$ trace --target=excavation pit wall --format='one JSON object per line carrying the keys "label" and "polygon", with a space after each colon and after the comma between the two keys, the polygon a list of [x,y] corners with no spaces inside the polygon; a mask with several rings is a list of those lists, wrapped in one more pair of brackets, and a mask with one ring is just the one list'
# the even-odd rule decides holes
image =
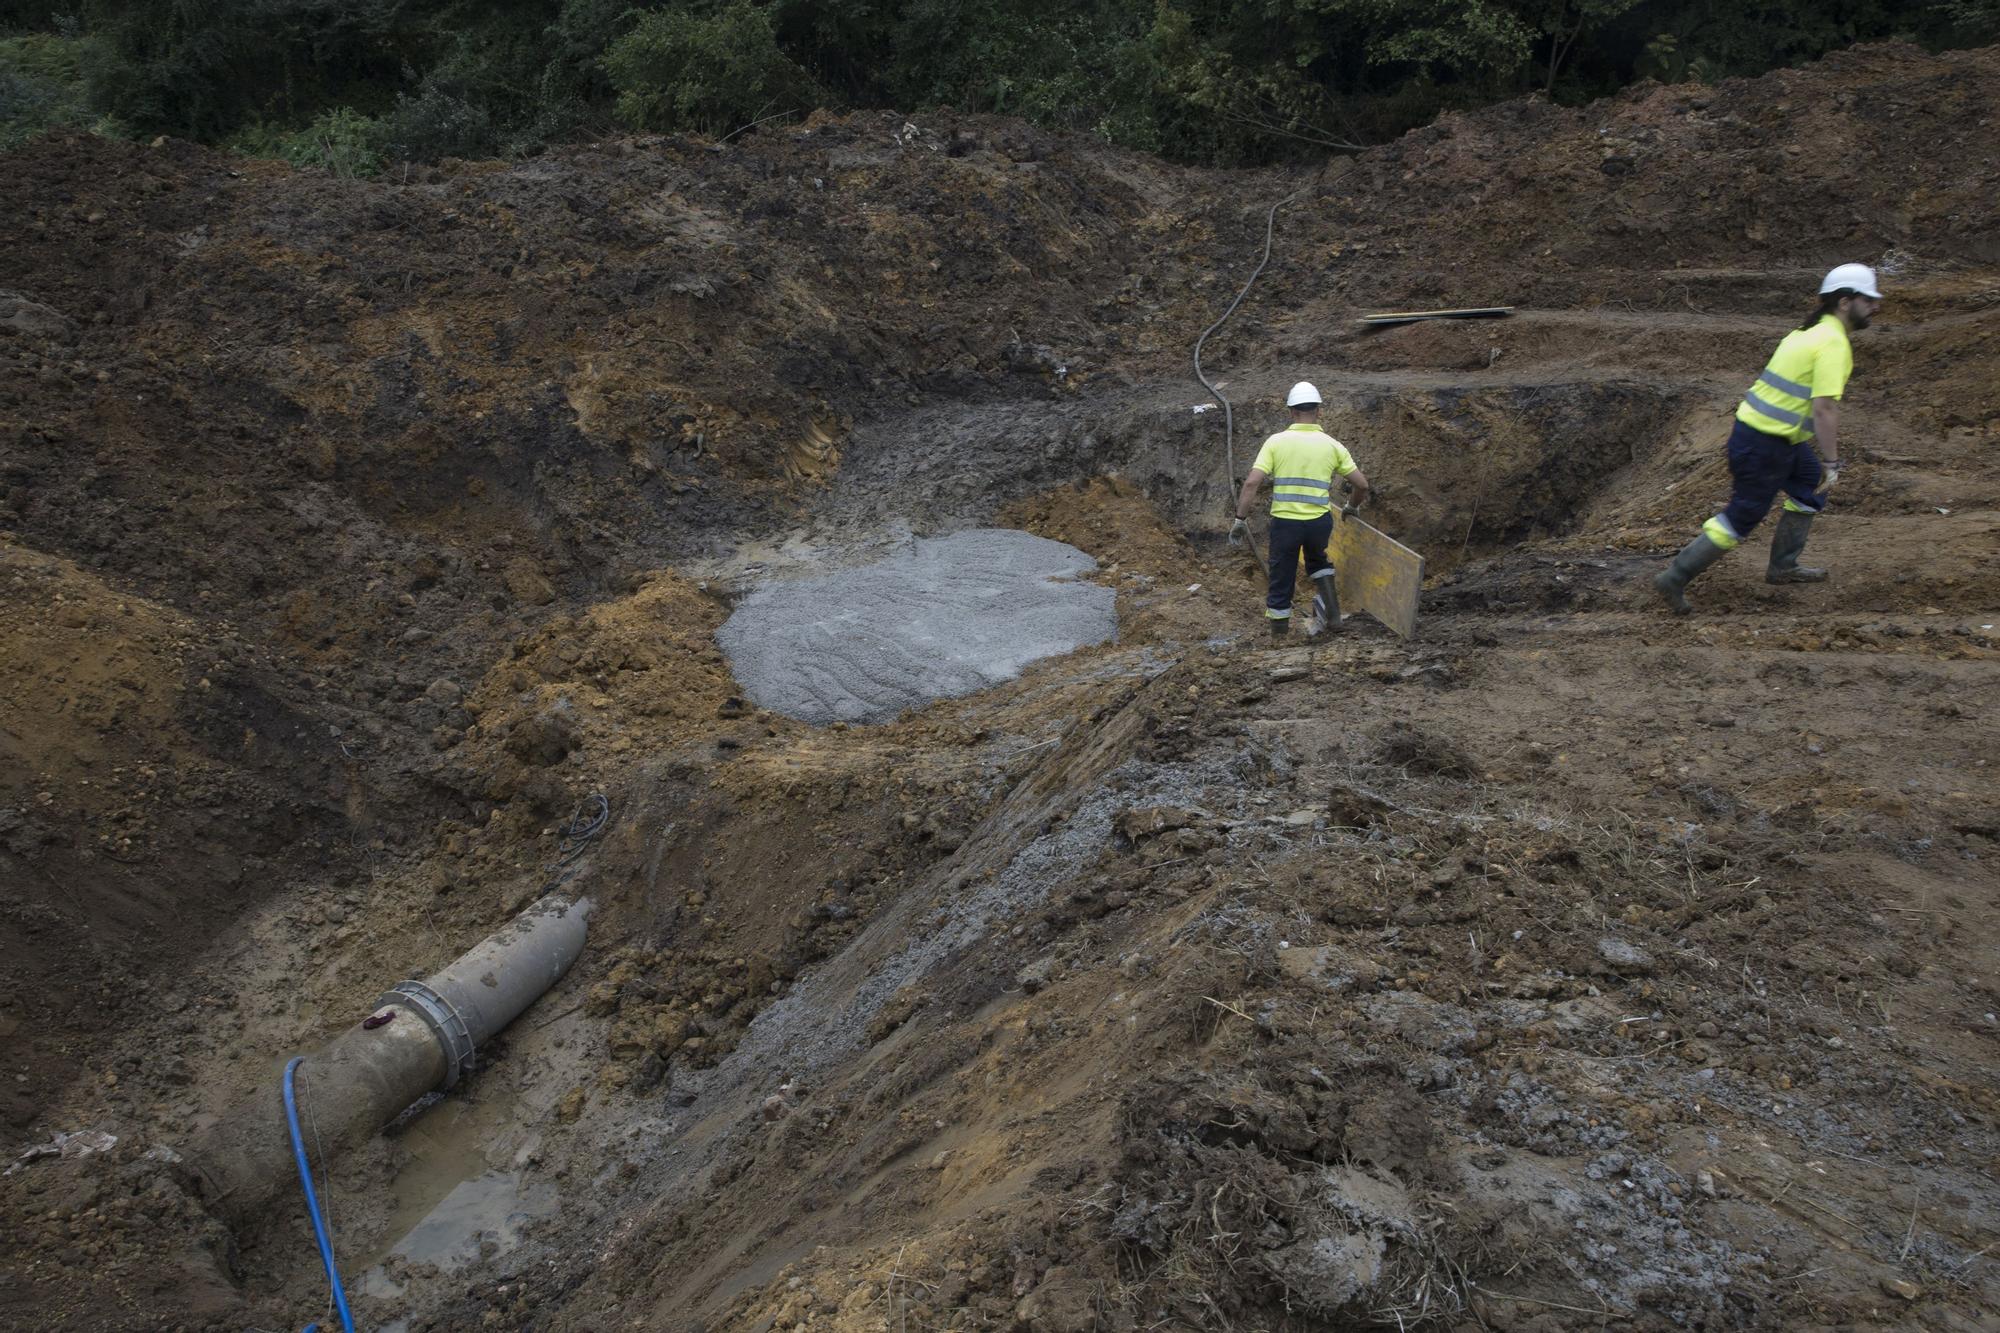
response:
{"label": "excavation pit wall", "polygon": [[[1436,574],[1465,553],[1573,531],[1621,472],[1641,470],[1715,394],[1707,385],[1608,374],[1569,380],[1532,371],[1460,375],[1387,371],[1321,374],[1322,426],[1346,444],[1375,488],[1369,520],[1425,554]],[[885,527],[930,534],[990,521],[997,508],[1043,491],[1112,473],[1143,491],[1168,521],[1192,537],[1218,535],[1227,527],[1232,493],[1222,414],[1195,385],[1156,384],[1078,403],[1042,400],[929,408],[856,428],[841,473],[811,510],[804,549],[879,541]],[[1289,421],[1279,404],[1287,383],[1260,376],[1226,386],[1235,403],[1234,475],[1247,475],[1263,439]],[[941,436],[956,441],[949,452],[930,447]]]}

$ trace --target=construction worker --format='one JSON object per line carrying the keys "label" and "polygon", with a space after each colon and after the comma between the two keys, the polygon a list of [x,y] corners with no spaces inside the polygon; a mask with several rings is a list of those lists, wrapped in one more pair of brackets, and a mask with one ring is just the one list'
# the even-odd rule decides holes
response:
{"label": "construction worker", "polygon": [[1342,506],[1344,514],[1353,515],[1370,494],[1369,483],[1347,449],[1318,426],[1322,398],[1312,383],[1298,382],[1286,397],[1293,424],[1265,440],[1239,493],[1229,542],[1239,545],[1248,540],[1247,515],[1267,477],[1272,485],[1266,614],[1274,638],[1289,633],[1298,562],[1303,551],[1310,577],[1317,587],[1323,628],[1336,631],[1341,623],[1335,570],[1328,560],[1327,547],[1332,529],[1332,488],[1335,475],[1348,479],[1353,491],[1352,503]]}
{"label": "construction worker", "polygon": [[1733,484],[1730,501],[1653,581],[1676,615],[1690,611],[1684,592],[1692,580],[1748,536],[1783,492],[1783,511],[1774,532],[1765,581],[1775,584],[1824,582],[1827,571],[1798,565],[1814,515],[1822,510],[1839,473],[1839,407],[1852,367],[1850,333],[1867,327],[1882,302],[1873,269],[1855,262],[1834,267],[1820,283],[1818,306],[1802,325],[1784,338],[1738,408],[1726,451]]}

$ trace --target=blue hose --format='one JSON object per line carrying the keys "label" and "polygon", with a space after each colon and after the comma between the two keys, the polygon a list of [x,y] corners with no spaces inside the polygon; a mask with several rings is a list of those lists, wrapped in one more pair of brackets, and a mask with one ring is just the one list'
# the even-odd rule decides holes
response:
{"label": "blue hose", "polygon": [[[323,1220],[301,1134],[294,1084],[295,1071],[305,1057],[292,1057],[283,1072],[283,1099],[292,1146],[309,1214],[322,1260],[330,1282],[334,1304],[344,1333],[355,1333],[355,1326],[349,1309],[327,1229]],[[318,1326],[313,1324],[304,1333],[314,1333]]]}

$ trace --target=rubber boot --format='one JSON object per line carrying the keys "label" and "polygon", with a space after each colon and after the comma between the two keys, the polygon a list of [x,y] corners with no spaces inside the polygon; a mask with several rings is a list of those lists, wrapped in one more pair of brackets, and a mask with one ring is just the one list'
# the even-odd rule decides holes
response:
{"label": "rubber boot", "polygon": [[1654,585],[1676,615],[1686,615],[1692,610],[1684,594],[1689,583],[1726,553],[1726,549],[1703,534],[1698,536],[1678,553],[1667,569],[1655,576]]}
{"label": "rubber boot", "polygon": [[1781,515],[1774,530],[1766,579],[1770,584],[1814,583],[1826,581],[1828,575],[1826,569],[1801,567],[1798,562],[1807,540],[1814,515],[1786,509]]}
{"label": "rubber boot", "polygon": [[1341,613],[1338,595],[1336,575],[1330,573],[1316,577],[1313,582],[1318,590],[1314,598],[1314,608],[1321,633],[1338,632],[1341,628]]}
{"label": "rubber boot", "polygon": [[1270,635],[1273,640],[1282,640],[1288,636],[1290,627],[1290,617],[1274,618],[1269,619]]}

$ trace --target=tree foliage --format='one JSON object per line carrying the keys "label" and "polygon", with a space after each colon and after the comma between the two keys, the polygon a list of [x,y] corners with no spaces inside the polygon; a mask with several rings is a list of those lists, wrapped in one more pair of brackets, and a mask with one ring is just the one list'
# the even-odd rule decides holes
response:
{"label": "tree foliage", "polygon": [[83,43],[54,33],[39,33],[0,39],[0,150],[11,148],[45,130],[58,126],[88,123],[93,118],[82,75]]}
{"label": "tree foliage", "polygon": [[1449,109],[1535,91],[1579,101],[1640,77],[1717,78],[1798,63],[1859,40],[1904,36],[1938,45],[2000,38],[2000,0],[1458,0],[854,0],[110,0],[23,0],[0,35],[0,146],[61,123],[225,142],[337,171],[365,172],[383,160],[526,153],[563,139],[625,127],[726,135],[759,119],[826,107],[937,106],[1010,114],[1195,161],[1246,163],[1386,138]]}
{"label": "tree foliage", "polygon": [[2000,0],[1944,0],[1936,6],[1936,12],[1949,25],[1953,38],[1969,43],[1990,42],[2000,38]]}
{"label": "tree foliage", "polygon": [[297,166],[321,168],[342,177],[364,177],[376,174],[382,165],[380,124],[346,106],[323,113],[305,127],[291,131],[261,123],[241,131],[228,143],[231,148],[250,155],[282,158]]}
{"label": "tree foliage", "polygon": [[615,110],[619,120],[635,129],[691,129],[722,134],[776,111],[807,110],[820,100],[807,74],[780,49],[770,11],[747,0],[730,0],[725,7],[705,15],[677,9],[645,12],[632,31],[610,45],[602,64],[617,95]]}

